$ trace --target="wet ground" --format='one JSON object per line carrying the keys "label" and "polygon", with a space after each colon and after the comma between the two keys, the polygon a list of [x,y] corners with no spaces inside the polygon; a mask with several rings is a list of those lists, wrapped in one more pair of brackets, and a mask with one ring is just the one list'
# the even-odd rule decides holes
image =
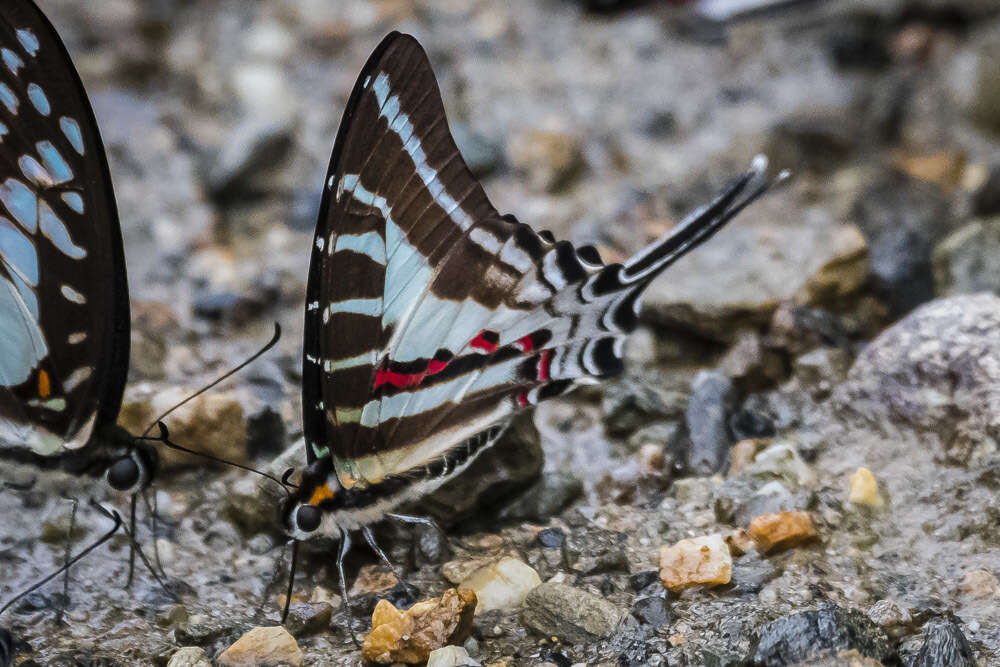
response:
{"label": "wet ground", "polygon": [[[473,564],[511,554],[582,594],[598,594],[632,620],[582,637],[557,617],[549,634],[528,628],[520,608],[487,612],[477,619],[471,654],[483,664],[789,664],[819,658],[806,652],[766,653],[770,642],[804,631],[783,626],[795,612],[817,612],[849,639],[828,646],[889,665],[966,664],[934,643],[945,634],[983,665],[1000,664],[1000,393],[1000,297],[962,295],[1000,290],[1000,15],[991,1],[800,2],[720,24],[698,18],[693,3],[650,3],[598,14],[573,1],[344,0],[39,2],[63,35],[90,92],[108,150],[122,219],[133,307],[132,367],[123,420],[134,427],[254,351],[279,321],[285,332],[277,348],[207,399],[167,420],[175,440],[264,468],[286,451],[277,471],[303,460],[298,385],[306,265],[324,173],[343,105],[367,54],[391,28],[413,33],[429,51],[460,146],[498,209],[567,239],[596,242],[605,258],[619,259],[668,229],[762,151],[796,176],[652,286],[624,378],[543,408],[468,474],[415,508],[450,525],[447,545],[388,525],[382,541],[424,596],[437,595]],[[251,476],[171,456],[156,488],[159,558],[182,602],[178,605],[141,566],[127,589],[128,546],[120,536],[75,567],[65,615],[57,621],[61,586],[52,583],[0,618],[19,637],[20,660],[48,664],[164,664],[180,646],[201,646],[213,658],[251,626],[276,622],[288,564],[272,503]],[[4,478],[32,488],[0,492],[0,599],[58,567],[74,498],[97,498],[125,513],[128,504],[74,478],[4,466]],[[782,510],[808,510],[819,538],[784,552],[735,556],[731,584],[667,594],[655,575],[660,547],[687,537],[734,533],[755,517]],[[307,664],[357,664],[339,601],[331,545],[312,545],[304,552],[293,599],[333,606],[332,620],[296,634]],[[387,581],[360,547],[349,562],[359,634]],[[875,473],[882,507],[848,502],[849,477],[862,465]],[[76,513],[76,549],[99,536],[109,523],[82,501]],[[150,513],[140,506],[139,541],[151,551]]]}

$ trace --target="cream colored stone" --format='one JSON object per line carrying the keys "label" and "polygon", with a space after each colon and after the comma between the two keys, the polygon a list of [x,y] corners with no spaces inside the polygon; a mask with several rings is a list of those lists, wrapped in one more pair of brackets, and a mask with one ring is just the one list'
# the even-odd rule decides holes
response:
{"label": "cream colored stone", "polygon": [[536,570],[516,558],[505,557],[472,573],[459,585],[475,592],[479,601],[476,613],[497,609],[512,609],[521,606],[529,592],[542,582]]}
{"label": "cream colored stone", "polygon": [[303,661],[303,655],[294,638],[281,625],[271,627],[255,627],[241,637],[221,654],[216,662],[220,667],[299,667]]}
{"label": "cream colored stone", "polygon": [[968,597],[979,599],[987,599],[1000,597],[1000,583],[995,575],[990,571],[983,569],[979,569],[970,571],[964,575],[959,586],[960,591]]}
{"label": "cream colored stone", "polygon": [[877,481],[873,473],[867,467],[860,467],[851,475],[849,483],[849,501],[853,503],[874,507],[883,507],[884,501],[879,491]]}
{"label": "cream colored stone", "polygon": [[477,666],[482,664],[470,657],[467,651],[464,647],[456,646],[447,646],[432,651],[429,656],[426,667],[458,667]]}
{"label": "cream colored stone", "polygon": [[715,534],[707,536],[685,539],[671,546],[662,546],[660,554],[660,577],[664,587],[672,591],[677,591],[700,584],[715,585],[728,583],[731,579],[732,559],[729,548],[721,534]]}
{"label": "cream colored stone", "polygon": [[755,517],[751,522],[748,532],[757,545],[760,552],[767,553],[784,550],[798,545],[817,536],[811,517],[808,512],[800,511],[786,511],[770,514],[766,514]]}

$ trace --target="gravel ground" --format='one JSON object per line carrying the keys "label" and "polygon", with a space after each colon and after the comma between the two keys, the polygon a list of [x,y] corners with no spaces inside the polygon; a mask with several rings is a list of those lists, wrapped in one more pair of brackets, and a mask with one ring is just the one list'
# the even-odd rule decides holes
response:
{"label": "gravel ground", "polygon": [[[292,664],[358,664],[348,625],[363,637],[378,598],[403,606],[461,583],[482,566],[503,595],[478,588],[479,610],[464,649],[482,665],[1000,665],[1000,261],[1000,15],[993,0],[838,0],[790,3],[721,24],[698,17],[695,3],[577,2],[569,0],[292,0],[114,1],[38,0],[64,37],[92,97],[110,158],[125,239],[133,312],[132,363],[122,422],[141,431],[151,416],[262,346],[277,320],[285,332],[277,347],[232,381],[167,420],[175,440],[277,472],[302,461],[299,380],[305,271],[325,167],[346,97],[369,52],[391,28],[413,33],[429,51],[459,145],[498,209],[565,239],[596,242],[605,258],[621,258],[668,229],[762,151],[795,177],[652,285],[623,378],[538,408],[465,474],[410,510],[439,518],[449,537],[392,526],[379,529],[383,544],[420,594],[407,593],[360,547],[348,559],[354,611],[340,606],[331,544],[307,544],[296,576],[291,648],[272,636],[265,642]],[[142,505],[138,538],[148,552],[155,543],[177,602],[141,566],[127,588],[128,545],[120,535],[75,567],[67,601],[55,582],[26,598],[0,620],[15,635],[18,665],[240,665],[225,649],[252,627],[276,624],[287,575],[285,539],[276,528],[273,491],[243,472],[204,466],[170,453],[153,495],[159,514],[155,532]],[[109,526],[84,500],[94,497],[125,512],[127,505],[97,484],[3,464],[1,477],[17,486],[0,492],[0,596],[3,600],[59,565],[75,496],[77,549]],[[664,588],[660,547],[719,534],[732,571],[723,581]],[[785,512],[806,512],[812,535],[771,544]],[[503,557],[527,564],[505,579],[488,569]]]}

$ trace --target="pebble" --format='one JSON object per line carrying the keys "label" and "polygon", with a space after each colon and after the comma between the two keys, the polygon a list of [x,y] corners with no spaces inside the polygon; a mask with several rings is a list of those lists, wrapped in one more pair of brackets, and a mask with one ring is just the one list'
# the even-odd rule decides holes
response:
{"label": "pebble", "polygon": [[303,654],[295,640],[283,626],[274,626],[270,627],[255,627],[241,637],[217,658],[218,667],[244,667],[248,665],[255,665],[261,667],[299,667],[303,662]]}
{"label": "pebble", "polygon": [[482,664],[471,657],[466,649],[460,646],[446,646],[434,650],[429,654],[426,667],[477,667]]}
{"label": "pebble", "polygon": [[289,608],[289,613],[284,625],[293,636],[298,637],[321,633],[329,628],[333,612],[332,606],[328,602],[314,603],[305,603],[293,602]]}
{"label": "pebble", "polygon": [[816,531],[809,513],[802,511],[787,511],[757,516],[751,521],[748,532],[762,553],[771,553],[788,549],[799,545],[816,537]]}
{"label": "pebble", "polygon": [[543,523],[563,510],[583,493],[583,483],[574,475],[559,472],[543,473],[538,481],[500,511],[499,518],[511,521],[529,521]]}
{"label": "pebble", "polygon": [[995,575],[988,570],[982,569],[977,569],[968,572],[964,575],[959,585],[959,590],[965,595],[971,598],[978,599],[988,599],[1000,597],[1000,583]]}
{"label": "pebble", "polygon": [[603,597],[561,583],[547,582],[533,589],[525,600],[521,618],[525,626],[544,637],[555,637],[572,644],[582,644],[610,637],[623,623],[627,615]]}
{"label": "pebble", "polygon": [[731,435],[728,428],[729,417],[735,409],[736,400],[735,389],[731,380],[721,372],[703,370],[696,375],[692,383],[692,393],[686,412],[686,421],[691,442],[691,446],[688,455],[688,467],[696,474],[711,474],[722,470],[726,463],[731,443]]}
{"label": "pebble", "polygon": [[751,464],[758,453],[765,449],[769,443],[768,439],[759,438],[743,439],[732,446],[730,453],[730,464],[727,474],[728,478],[737,476]]}
{"label": "pebble", "polygon": [[794,613],[766,624],[760,629],[758,641],[750,660],[752,665],[787,665],[799,663],[816,657],[826,651],[844,651],[856,649],[862,656],[884,662],[891,654],[890,643],[885,633],[860,612],[843,608],[826,603],[816,610]]}
{"label": "pebble", "polygon": [[714,585],[730,583],[732,569],[732,558],[727,544],[720,533],[706,536],[684,539],[671,546],[663,545],[660,552],[660,579],[666,589],[676,592],[699,584]]}
{"label": "pebble", "polygon": [[211,663],[204,649],[197,647],[182,647],[172,654],[167,664],[167,667],[211,667]]}
{"label": "pebble", "polygon": [[892,600],[883,599],[876,602],[867,612],[870,619],[879,626],[892,638],[897,639],[913,632],[913,619],[909,609]]}
{"label": "pebble", "polygon": [[541,547],[551,549],[561,548],[565,540],[565,534],[561,528],[545,528],[536,534],[536,540]]}
{"label": "pebble", "polygon": [[563,547],[563,558],[567,567],[577,573],[585,575],[614,572],[627,572],[629,567],[626,548],[627,534],[588,526],[575,530],[569,534]]}
{"label": "pebble", "polygon": [[207,186],[214,200],[221,203],[229,203],[244,195],[255,193],[266,185],[267,181],[261,182],[261,175],[272,170],[284,160],[293,144],[292,129],[287,124],[247,119],[230,133],[224,146],[207,172]]}
{"label": "pebble", "polygon": [[755,477],[766,479],[777,479],[785,482],[794,488],[809,487],[815,484],[816,480],[815,474],[802,458],[793,444],[789,442],[779,442],[757,453],[752,464],[747,469],[747,473]]}
{"label": "pebble", "polygon": [[432,651],[450,644],[460,644],[470,635],[477,602],[476,594],[469,590],[452,588],[445,591],[441,597],[419,601],[407,610],[399,610],[386,600],[379,600],[372,615],[372,629],[364,638],[362,653],[364,659],[379,664],[422,664],[428,661]]}
{"label": "pebble", "polygon": [[631,614],[643,624],[655,628],[660,628],[670,624],[670,606],[667,600],[661,596],[648,596],[639,598],[632,604]]}
{"label": "pebble", "polygon": [[512,557],[506,557],[477,570],[468,576],[461,582],[460,587],[474,591],[478,599],[477,613],[498,609],[513,609],[521,606],[530,591],[542,583],[537,572],[522,561]]}
{"label": "pebble", "polygon": [[929,621],[924,627],[924,642],[917,655],[910,667],[976,667],[976,661],[967,640],[956,622],[951,619],[940,618]]}
{"label": "pebble", "polygon": [[860,467],[851,475],[849,483],[849,491],[848,500],[852,503],[878,508],[884,506],[884,501],[879,491],[877,481],[873,473],[867,467]]}

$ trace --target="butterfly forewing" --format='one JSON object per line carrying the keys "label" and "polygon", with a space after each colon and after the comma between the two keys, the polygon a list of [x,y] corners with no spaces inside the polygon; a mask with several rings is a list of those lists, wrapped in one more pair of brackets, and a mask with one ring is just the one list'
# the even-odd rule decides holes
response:
{"label": "butterfly forewing", "polygon": [[498,215],[461,157],[449,131],[437,84],[424,50],[413,38],[395,33],[386,38],[363,69],[348,104],[334,150],[314,244],[307,299],[303,401],[309,460],[332,454],[342,484],[371,483],[425,466],[522,408],[565,389],[579,376],[608,374],[620,360],[612,345],[621,331],[615,326],[601,327],[596,306],[589,320],[581,311],[583,286],[609,267],[583,260],[569,243],[552,243],[510,217]]}
{"label": "butterfly forewing", "polygon": [[51,24],[30,0],[5,0],[0,11],[0,332],[0,447],[28,447],[43,455],[85,445],[95,424],[114,422],[118,412],[127,368],[129,314],[121,235],[104,150],[87,96],[67,52]]}

